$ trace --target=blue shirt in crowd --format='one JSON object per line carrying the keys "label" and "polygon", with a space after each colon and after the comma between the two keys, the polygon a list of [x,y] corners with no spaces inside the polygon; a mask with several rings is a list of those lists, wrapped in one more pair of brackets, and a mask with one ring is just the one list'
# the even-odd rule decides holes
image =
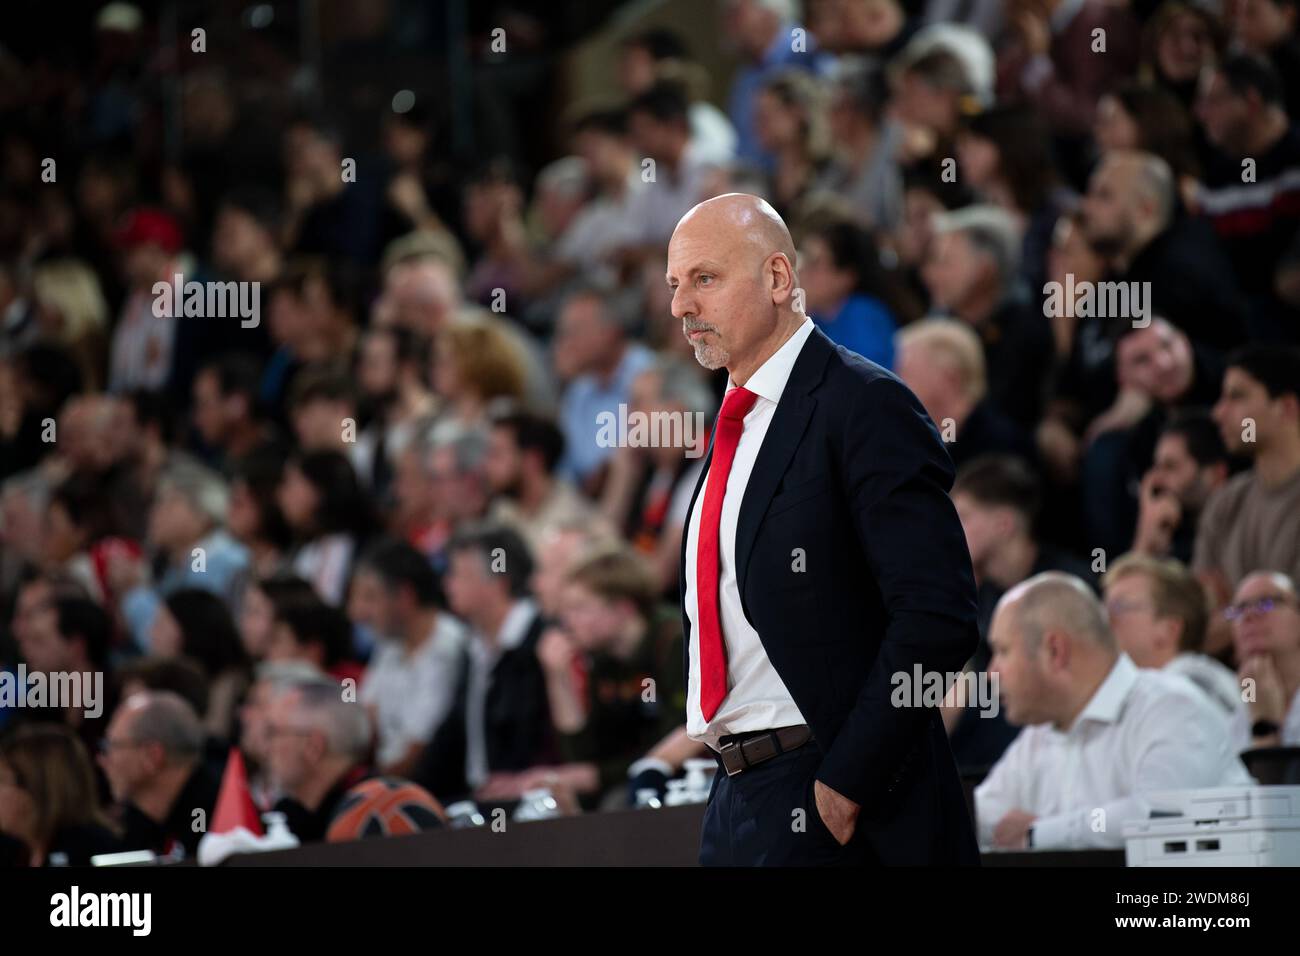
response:
{"label": "blue shirt in crowd", "polygon": [[601,414],[607,412],[617,417],[620,405],[629,403],[632,383],[636,376],[654,364],[655,354],[641,343],[629,343],[619,364],[608,382],[603,382],[594,374],[584,374],[572,380],[562,396],[559,420],[565,439],[566,450],[558,470],[559,475],[579,484],[599,468],[614,452],[614,447],[602,447],[598,440],[601,430]]}
{"label": "blue shirt in crowd", "polygon": [[732,83],[728,106],[730,118],[737,135],[736,155],[739,160],[761,169],[770,169],[774,159],[764,151],[757,137],[754,118],[755,104],[763,86],[772,76],[785,69],[807,69],[819,74],[826,74],[833,66],[833,59],[823,52],[817,50],[815,39],[806,31],[798,38],[801,49],[797,50],[793,30],[800,29],[794,23],[786,23],[779,28],[771,44],[760,62],[747,64],[737,70]]}
{"label": "blue shirt in crowd", "polygon": [[855,293],[847,298],[837,311],[829,317],[813,315],[814,322],[834,343],[841,345],[887,369],[892,369],[894,358],[894,335],[897,330],[894,318],[884,303],[874,297]]}

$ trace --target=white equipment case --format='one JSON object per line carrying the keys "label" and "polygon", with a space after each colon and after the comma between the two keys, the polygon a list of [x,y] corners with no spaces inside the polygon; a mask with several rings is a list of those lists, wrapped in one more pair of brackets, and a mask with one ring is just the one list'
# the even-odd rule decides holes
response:
{"label": "white equipment case", "polygon": [[1155,793],[1149,796],[1153,816],[1143,821],[1129,821],[1124,827],[1127,866],[1222,867],[1300,866],[1300,786],[1227,787]]}

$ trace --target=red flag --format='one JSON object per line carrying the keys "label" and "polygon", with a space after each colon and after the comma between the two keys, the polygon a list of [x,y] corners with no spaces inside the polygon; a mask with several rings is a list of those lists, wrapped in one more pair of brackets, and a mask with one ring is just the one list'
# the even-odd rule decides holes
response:
{"label": "red flag", "polygon": [[238,747],[231,747],[209,830],[210,833],[225,833],[241,826],[257,836],[264,835],[259,813],[250,794],[244,761]]}

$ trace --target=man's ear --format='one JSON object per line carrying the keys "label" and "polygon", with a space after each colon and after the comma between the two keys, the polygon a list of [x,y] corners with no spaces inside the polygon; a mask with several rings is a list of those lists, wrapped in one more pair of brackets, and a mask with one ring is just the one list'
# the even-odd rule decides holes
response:
{"label": "man's ear", "polygon": [[1061,630],[1050,630],[1044,634],[1040,647],[1040,651],[1045,669],[1049,671],[1063,671],[1069,666],[1072,656],[1072,646],[1069,636]]}
{"label": "man's ear", "polygon": [[152,770],[156,772],[161,770],[165,766],[167,758],[161,743],[157,741],[150,741],[142,744],[142,748],[146,754],[146,758]]}
{"label": "man's ear", "polygon": [[783,253],[776,252],[769,256],[766,267],[766,273],[773,296],[774,303],[780,305],[790,301],[794,293],[795,287],[794,273],[792,265]]}
{"label": "man's ear", "polygon": [[1292,420],[1293,422],[1300,421],[1300,398],[1294,392],[1286,392],[1271,400],[1281,404],[1284,416]]}

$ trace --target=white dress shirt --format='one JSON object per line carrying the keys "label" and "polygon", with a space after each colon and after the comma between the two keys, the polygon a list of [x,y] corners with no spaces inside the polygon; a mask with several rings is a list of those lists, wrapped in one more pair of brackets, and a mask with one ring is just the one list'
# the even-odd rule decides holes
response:
{"label": "white dress shirt", "polygon": [[160,390],[166,385],[172,368],[178,316],[157,317],[153,314],[153,294],[138,290],[131,293],[125,304],[111,340],[109,372],[109,391],[122,392],[134,389]]}
{"label": "white dress shirt", "polygon": [[327,603],[335,607],[341,607],[345,602],[348,577],[355,548],[355,540],[351,535],[344,533],[334,533],[321,536],[303,545],[292,559],[292,567],[295,574],[311,583],[318,596]]}
{"label": "white dress shirt", "polygon": [[684,148],[675,171],[662,163],[656,165],[653,180],[633,194],[627,208],[627,218],[636,230],[632,241],[639,245],[666,245],[681,218],[698,203],[712,197],[712,180],[719,174],[720,164],[693,139]]}
{"label": "white dress shirt", "polygon": [[[691,512],[687,532],[685,605],[690,623],[687,729],[689,736],[719,750],[718,738],[724,735],[803,724],[805,720],[762,646],[759,635],[743,613],[739,590],[735,548],[738,519],[743,497],[763,440],[797,358],[815,325],[807,318],[795,332],[753,375],[744,387],[758,396],[743,422],[743,430],[734,457],[721,510],[719,532],[719,617],[726,651],[727,671],[727,692],[712,720],[705,722],[700,705],[700,681],[697,576],[696,567],[702,506],[709,478],[704,479]],[[736,386],[729,379],[727,392]]]}
{"label": "white dress shirt", "polygon": [[512,604],[503,621],[495,643],[490,647],[479,632],[475,631],[469,645],[469,667],[466,700],[466,779],[471,788],[476,789],[488,779],[490,772],[486,739],[485,716],[486,699],[490,688],[492,671],[503,653],[519,646],[525,638],[537,614],[537,605],[530,599],[521,599]]}
{"label": "white dress shirt", "polygon": [[991,846],[993,829],[1010,810],[1021,809],[1037,815],[1033,830],[1033,848],[1088,848],[1124,846],[1123,827],[1126,821],[1148,819],[1151,807],[1145,796],[1154,791],[1254,784],[1231,746],[1224,717],[1210,701],[1184,678],[1138,667],[1123,653],[1067,732],[1047,723],[1024,728],[975,792],[977,822],[981,846]]}
{"label": "white dress shirt", "polygon": [[1162,668],[1163,672],[1181,675],[1193,683],[1221,708],[1225,716],[1230,716],[1242,707],[1242,689],[1236,674],[1217,660],[1207,655],[1193,652],[1185,652],[1179,654]]}
{"label": "white dress shirt", "polygon": [[364,674],[358,695],[361,703],[376,713],[377,762],[383,767],[401,760],[413,744],[427,744],[453,705],[461,653],[468,638],[465,626],[450,614],[439,612],[431,635],[410,655],[402,642],[390,639],[380,641]]}

